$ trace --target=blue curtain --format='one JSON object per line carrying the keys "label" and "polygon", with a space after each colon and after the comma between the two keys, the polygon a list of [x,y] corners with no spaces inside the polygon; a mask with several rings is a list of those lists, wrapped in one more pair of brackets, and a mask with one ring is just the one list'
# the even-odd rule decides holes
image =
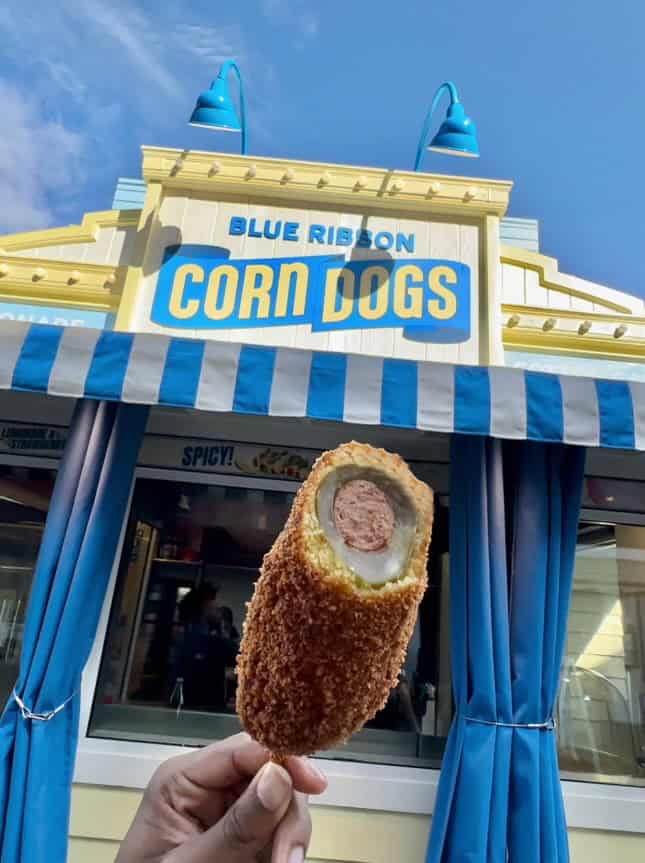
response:
{"label": "blue curtain", "polygon": [[584,471],[585,449],[560,445],[454,436],[451,464],[450,586],[453,674],[456,714],[444,758],[427,859],[428,863],[564,863],[569,859],[565,818],[560,787],[555,734],[551,725],[558,687],[575,558],[576,540]]}
{"label": "blue curtain", "polygon": [[[82,400],[76,406],[67,443],[58,474],[38,558],[25,626],[19,676],[15,690],[20,702],[11,696],[0,721],[0,863],[63,863],[66,857],[70,796],[78,729],[80,678],[94,638],[133,477],[133,472],[147,417],[148,407]],[[45,716],[62,707],[50,720],[32,718],[25,712]]]}

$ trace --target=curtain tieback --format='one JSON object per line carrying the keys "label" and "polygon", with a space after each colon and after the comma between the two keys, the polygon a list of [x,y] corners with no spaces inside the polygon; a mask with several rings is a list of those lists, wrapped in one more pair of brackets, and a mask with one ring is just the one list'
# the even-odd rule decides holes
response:
{"label": "curtain tieback", "polygon": [[472,723],[490,726],[521,729],[530,729],[546,731],[555,731],[557,727],[556,721],[553,717],[541,723],[510,723],[480,719],[469,716],[464,716],[465,720]]}
{"label": "curtain tieback", "polygon": [[69,697],[53,710],[43,713],[35,713],[28,708],[18,694],[13,689],[12,696],[15,701],[24,720],[32,720],[36,721],[47,722],[51,720],[69,704],[77,694],[79,690],[77,688]]}

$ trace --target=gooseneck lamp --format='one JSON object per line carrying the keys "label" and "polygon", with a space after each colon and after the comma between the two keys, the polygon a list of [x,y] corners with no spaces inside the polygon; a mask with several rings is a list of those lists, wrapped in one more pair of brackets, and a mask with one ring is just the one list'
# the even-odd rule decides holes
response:
{"label": "gooseneck lamp", "polygon": [[450,96],[450,104],[447,111],[446,117],[428,147],[432,151],[467,157],[476,157],[480,155],[475,124],[465,113],[463,106],[459,100],[457,90],[454,84],[449,81],[441,84],[436,92],[424,123],[417,150],[414,170],[419,171],[433,115],[444,92],[448,92]]}
{"label": "gooseneck lamp", "polygon": [[[241,132],[241,155],[247,155],[247,138],[246,117],[242,77],[237,64],[232,60],[227,60],[222,64],[217,77],[211,84],[210,88],[200,93],[194,110],[189,121],[191,125],[205,128],[236,132]],[[230,71],[235,72],[239,83],[241,123],[233,104],[228,87],[227,78]]]}

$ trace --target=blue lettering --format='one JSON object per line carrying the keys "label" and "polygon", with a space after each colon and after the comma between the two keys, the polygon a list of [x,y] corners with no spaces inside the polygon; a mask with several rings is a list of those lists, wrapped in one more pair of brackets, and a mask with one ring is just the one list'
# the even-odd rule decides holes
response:
{"label": "blue lettering", "polygon": [[256,218],[250,218],[249,223],[248,236],[254,238],[262,238],[262,233],[256,229]]}
{"label": "blue lettering", "polygon": [[273,240],[278,238],[282,225],[282,220],[277,220],[273,228],[271,226],[271,220],[266,220],[264,226],[264,238]]}
{"label": "blue lettering", "polygon": [[246,231],[246,219],[243,217],[235,216],[230,219],[229,235],[235,236],[244,235]]}
{"label": "blue lettering", "polygon": [[299,224],[294,222],[286,222],[285,224],[283,238],[286,241],[299,241],[298,232]]}
{"label": "blue lettering", "polygon": [[181,462],[183,466],[187,467],[191,466],[192,454],[193,449],[190,445],[184,448],[183,455]]}
{"label": "blue lettering", "polygon": [[220,447],[214,446],[209,448],[209,453],[208,462],[209,466],[217,466],[220,462]]}
{"label": "blue lettering", "polygon": [[363,248],[369,248],[372,243],[372,232],[369,230],[361,229],[358,233],[358,237],[356,245]]}
{"label": "blue lettering", "polygon": [[199,461],[202,457],[204,453],[204,447],[198,446],[193,448],[192,466],[194,467]]}
{"label": "blue lettering", "polygon": [[[354,232],[351,228],[310,224],[308,231],[308,243],[348,246],[354,242],[357,247],[366,248],[375,247],[382,250],[387,250],[395,247],[397,252],[414,253],[416,248],[416,238],[414,233],[397,232],[395,235],[386,231],[379,232],[374,236],[372,230],[360,229]],[[300,239],[299,235],[300,223],[286,221],[265,219],[261,231],[256,217],[232,216],[229,225],[229,235],[274,240],[281,238],[285,241],[296,242]]]}
{"label": "blue lettering", "polygon": [[415,250],[415,234],[410,234],[406,235],[401,233],[396,233],[396,250],[399,252],[403,250],[413,254]]}
{"label": "blue lettering", "polygon": [[392,234],[388,232],[378,232],[376,235],[374,240],[376,248],[383,250],[387,250],[393,247],[394,242],[394,238]]}

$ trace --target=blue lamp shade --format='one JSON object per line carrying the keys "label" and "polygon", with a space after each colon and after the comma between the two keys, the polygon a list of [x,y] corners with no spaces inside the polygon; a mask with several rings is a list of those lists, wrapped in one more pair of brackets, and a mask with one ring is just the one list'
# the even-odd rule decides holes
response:
{"label": "blue lamp shade", "polygon": [[446,118],[428,148],[433,151],[468,157],[479,157],[480,153],[475,125],[470,118],[466,116],[461,102],[455,102],[449,106]]}
{"label": "blue lamp shade", "polygon": [[242,131],[240,122],[230,97],[226,80],[218,76],[211,85],[210,89],[202,92],[199,96],[190,120],[190,125],[237,132]]}

